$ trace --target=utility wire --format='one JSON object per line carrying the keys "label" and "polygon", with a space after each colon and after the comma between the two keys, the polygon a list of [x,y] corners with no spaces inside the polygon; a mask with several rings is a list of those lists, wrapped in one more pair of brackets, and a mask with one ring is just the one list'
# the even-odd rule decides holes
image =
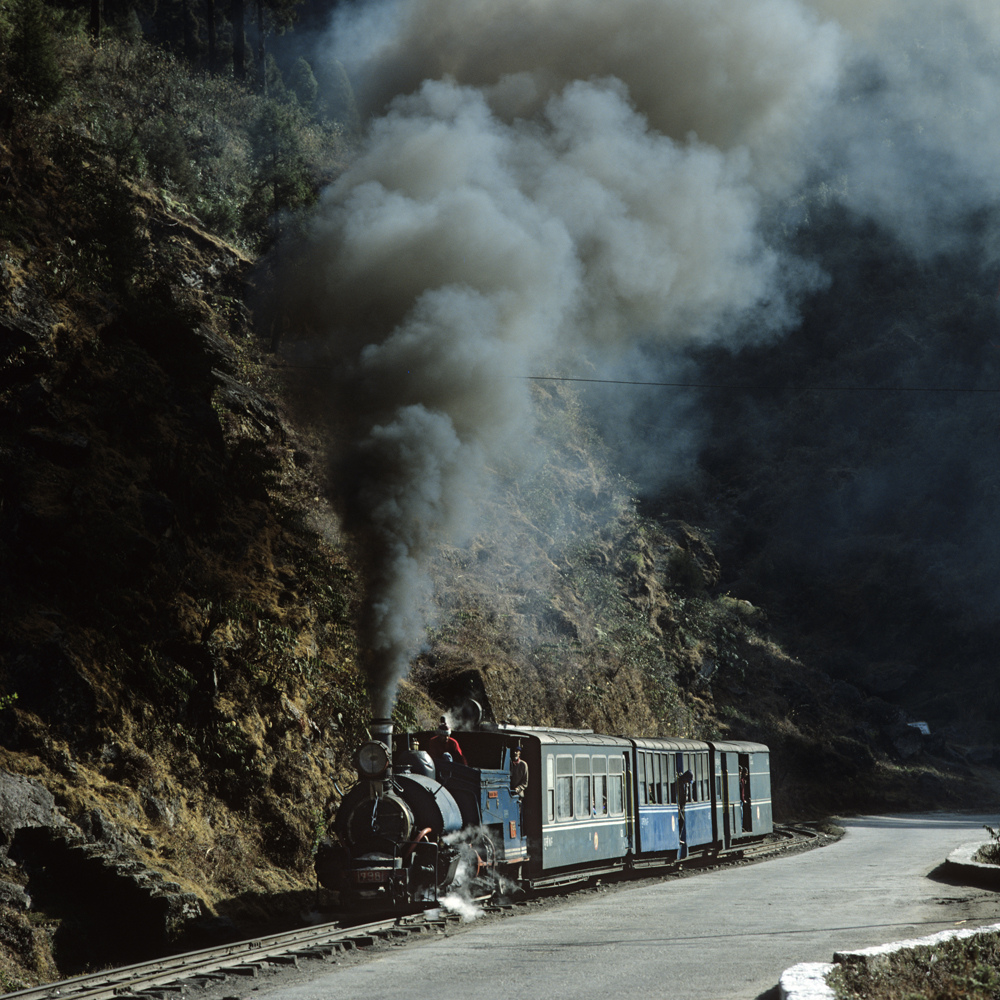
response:
{"label": "utility wire", "polygon": [[849,392],[917,392],[1000,393],[1000,388],[949,387],[891,386],[794,386],[724,383],[698,383],[620,380],[574,377],[546,376],[519,376],[524,379],[546,381],[581,382],[643,386],[738,390],[743,391],[786,391]]}
{"label": "utility wire", "polygon": [[[955,393],[976,394],[1000,394],[1000,388],[917,386],[902,386],[814,385],[794,386],[753,384],[651,381],[555,376],[521,375],[507,377],[525,380],[636,386],[704,389],[756,392],[782,392],[786,391],[813,392]],[[335,367],[329,366],[266,363],[251,363],[276,370],[295,369],[321,371],[335,371]]]}

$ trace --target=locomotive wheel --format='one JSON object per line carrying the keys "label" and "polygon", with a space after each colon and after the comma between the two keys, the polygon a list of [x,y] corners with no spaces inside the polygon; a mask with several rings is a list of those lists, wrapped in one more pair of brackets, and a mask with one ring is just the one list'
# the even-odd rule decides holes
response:
{"label": "locomotive wheel", "polygon": [[472,883],[475,895],[480,896],[487,894],[496,895],[500,882],[496,864],[496,849],[491,837],[484,835],[473,845],[476,853],[477,867],[475,877]]}
{"label": "locomotive wheel", "polygon": [[467,896],[480,896],[492,890],[497,879],[496,868],[496,849],[491,839],[484,835],[472,842],[456,845],[456,855],[453,868],[442,887],[443,892],[455,892]]}
{"label": "locomotive wheel", "polygon": [[489,877],[490,873],[496,869],[496,850],[491,838],[485,835],[474,845],[477,857],[477,865],[476,878]]}

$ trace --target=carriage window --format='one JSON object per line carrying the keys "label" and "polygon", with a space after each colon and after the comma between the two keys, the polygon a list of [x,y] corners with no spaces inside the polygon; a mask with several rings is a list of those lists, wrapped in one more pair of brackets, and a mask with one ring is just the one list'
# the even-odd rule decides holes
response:
{"label": "carriage window", "polygon": [[578,755],[575,759],[576,766],[575,789],[575,815],[579,818],[591,816],[590,776],[590,760],[588,756]]}
{"label": "carriage window", "polygon": [[668,801],[672,804],[677,804],[676,767],[676,759],[674,754],[669,754],[667,758],[667,775],[669,796]]}
{"label": "carriage window", "polygon": [[624,811],[624,761],[620,758],[610,758],[609,763],[609,773],[608,777],[609,787],[609,810],[611,815],[618,816],[623,815]]}
{"label": "carriage window", "polygon": [[608,812],[608,792],[607,761],[606,757],[594,757],[592,760],[594,816],[606,816]]}
{"label": "carriage window", "polygon": [[663,801],[662,796],[662,758],[660,754],[653,754],[653,761],[654,766],[653,771],[651,795],[651,800],[660,803]]}
{"label": "carriage window", "polygon": [[573,760],[571,756],[558,756],[556,763],[556,816],[558,820],[570,819],[573,815]]}
{"label": "carriage window", "polygon": [[546,790],[547,812],[547,820],[550,824],[555,818],[555,797],[556,793],[555,770],[555,759],[550,753],[546,758]]}
{"label": "carriage window", "polygon": [[645,755],[640,752],[636,754],[636,778],[638,790],[638,801],[640,805],[645,805],[647,801],[646,791],[645,764]]}
{"label": "carriage window", "polygon": [[691,784],[691,801],[698,801],[700,797],[700,755],[692,755],[692,761],[691,759],[693,778]]}
{"label": "carriage window", "polygon": [[703,753],[699,758],[701,773],[701,788],[702,786],[701,796],[702,800],[708,800],[710,796],[709,793],[709,786],[708,755]]}

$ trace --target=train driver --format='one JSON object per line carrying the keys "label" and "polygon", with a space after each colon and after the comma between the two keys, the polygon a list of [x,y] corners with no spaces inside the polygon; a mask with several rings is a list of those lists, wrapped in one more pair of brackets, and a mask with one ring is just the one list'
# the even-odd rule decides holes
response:
{"label": "train driver", "polygon": [[516,795],[521,796],[526,791],[529,779],[528,768],[527,764],[521,759],[521,746],[513,747],[512,756],[510,783],[510,789]]}

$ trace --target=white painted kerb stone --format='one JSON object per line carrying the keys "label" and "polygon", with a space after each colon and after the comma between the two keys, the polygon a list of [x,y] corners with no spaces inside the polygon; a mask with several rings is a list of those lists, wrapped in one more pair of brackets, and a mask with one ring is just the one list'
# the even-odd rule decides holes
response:
{"label": "white painted kerb stone", "polygon": [[845,958],[857,957],[865,958],[882,956],[906,949],[914,949],[920,947],[931,947],[942,944],[950,940],[970,938],[979,935],[1000,933],[1000,923],[976,928],[956,929],[945,930],[923,938],[903,941],[880,945],[858,950],[835,953],[834,958],[836,962],[843,962]]}
{"label": "white painted kerb stone", "polygon": [[830,963],[802,963],[783,971],[779,981],[779,987],[782,1000],[835,1000],[835,992],[826,984],[826,975],[837,966]]}
{"label": "white painted kerb stone", "polygon": [[826,981],[826,976],[838,965],[851,958],[872,958],[907,949],[922,947],[933,947],[955,939],[964,939],[983,934],[1000,934],[1000,923],[976,928],[947,930],[919,939],[905,940],[852,951],[838,952],[834,955],[835,963],[803,963],[786,970],[780,977],[779,987],[782,1000],[834,1000],[835,994]]}

